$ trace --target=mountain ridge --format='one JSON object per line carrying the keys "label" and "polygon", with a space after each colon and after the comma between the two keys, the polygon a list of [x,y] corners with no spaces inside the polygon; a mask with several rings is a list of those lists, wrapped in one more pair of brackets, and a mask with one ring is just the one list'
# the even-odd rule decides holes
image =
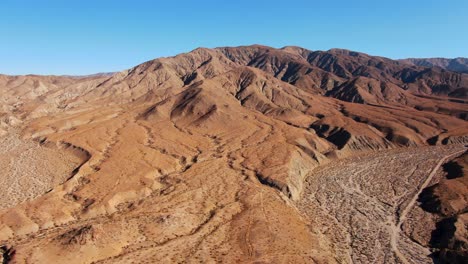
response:
{"label": "mountain ridge", "polygon": [[[323,166],[359,161],[363,154],[367,159],[376,153],[386,167],[407,152],[425,164],[408,175],[406,160],[402,160],[402,167],[385,176],[369,177],[384,191],[379,194],[395,194],[377,207],[389,217],[396,214],[400,204],[411,200],[432,161],[459,150],[468,142],[467,100],[468,74],[412,65],[384,58],[346,50],[312,51],[298,47],[274,48],[256,45],[239,47],[201,48],[175,56],[155,59],[111,75],[76,78],[64,76],[0,76],[0,135],[14,136],[39,145],[73,149],[87,157],[66,181],[53,187],[51,191],[0,211],[0,241],[14,248],[18,260],[38,262],[51,258],[60,262],[127,262],[131,260],[154,262],[183,262],[193,258],[205,262],[284,262],[284,258],[299,263],[343,263],[363,256],[360,240],[348,230],[349,238],[340,238],[341,227],[323,230],[319,220],[307,217],[332,204],[313,199],[309,204],[302,203],[315,195],[308,192],[318,186],[308,186],[312,180],[327,181],[328,177],[314,178]],[[385,237],[372,237],[380,242],[365,246],[385,245],[385,256],[365,255],[368,260],[397,262],[398,257]],[[359,189],[350,178],[346,190],[337,193],[367,197],[373,189]],[[336,196],[316,190],[319,199]],[[374,196],[365,201],[378,203]],[[337,187],[335,181],[323,186]],[[354,209],[347,216],[357,216]],[[343,220],[337,217],[331,223]]]}
{"label": "mountain ridge", "polygon": [[[263,48],[290,51],[294,53],[299,51],[306,52],[331,52],[360,54],[378,58],[386,59],[416,66],[421,66],[430,68],[436,66],[450,71],[466,73],[466,64],[468,64],[468,58],[462,57],[451,58],[439,57],[431,57],[421,58],[415,57],[399,59],[393,59],[388,57],[368,54],[368,53],[356,51],[344,48],[331,48],[327,50],[311,50],[299,46],[291,45],[276,48],[261,44],[253,44],[251,45],[242,45],[233,47],[231,46],[225,46],[212,48],[204,47],[198,47],[188,52],[178,54],[170,56],[159,57],[137,64],[138,65],[151,61],[159,59],[176,57],[181,54],[185,54],[193,52],[197,50],[212,50],[228,48],[246,48],[259,47]],[[75,77],[79,78],[103,76],[110,76],[121,71],[106,72],[101,72],[81,75],[65,74],[36,74],[32,73],[15,75],[16,74],[4,74],[0,73],[0,75],[15,76],[52,76]],[[449,65],[453,62],[457,62],[463,65],[461,69]]]}
{"label": "mountain ridge", "polygon": [[415,65],[429,67],[439,67],[443,69],[457,72],[468,73],[468,58],[461,57],[453,58],[445,58],[438,57],[434,58],[410,58],[399,60],[403,62]]}

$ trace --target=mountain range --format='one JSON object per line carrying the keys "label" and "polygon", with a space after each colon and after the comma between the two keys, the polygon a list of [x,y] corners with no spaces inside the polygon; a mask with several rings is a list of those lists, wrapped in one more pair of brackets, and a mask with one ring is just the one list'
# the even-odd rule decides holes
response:
{"label": "mountain range", "polygon": [[[26,262],[126,263],[131,260],[141,262],[224,262],[325,263],[372,262],[402,263],[424,255],[429,259],[429,249],[438,253],[437,258],[448,261],[463,257],[467,250],[455,247],[466,242],[461,234],[454,232],[445,239],[451,243],[434,243],[431,231],[466,226],[466,176],[462,170],[456,172],[461,184],[448,184],[441,166],[455,157],[463,165],[464,144],[468,144],[468,88],[467,59],[417,59],[395,60],[342,49],[314,51],[292,46],[279,49],[258,45],[240,47],[200,48],[176,56],[151,60],[124,71],[79,77],[67,76],[0,76],[0,136],[36,142],[42,149],[53,150],[63,161],[69,154],[81,161],[62,181],[34,194],[34,198],[21,198],[0,210],[0,239],[5,245],[3,258]],[[381,164],[393,164],[398,157],[405,162],[374,174],[362,169],[369,178],[346,179],[343,185],[337,186],[343,173],[359,165],[362,159]],[[383,215],[374,215],[352,203],[365,196],[363,204],[371,201]],[[441,199],[435,192],[443,187],[425,189],[439,182],[454,195]],[[25,164],[55,167],[46,160],[34,160],[34,153]],[[340,199],[340,207],[331,206],[337,193],[350,194]],[[441,218],[437,212],[447,202],[452,209]],[[367,233],[353,233],[355,227],[368,222]],[[414,201],[422,191],[427,202],[419,207]],[[333,164],[340,164],[342,171],[321,172]],[[424,219],[432,229],[421,228],[414,219]],[[326,175],[319,190],[318,175]],[[329,230],[323,222],[333,223]],[[412,157],[422,165],[411,163]],[[35,168],[24,165],[27,172]],[[322,217],[320,210],[330,213]],[[364,247],[362,241],[372,242]],[[332,215],[334,209],[341,213]]]}
{"label": "mountain range", "polygon": [[411,64],[419,66],[432,67],[439,67],[446,70],[465,73],[468,73],[468,59],[466,58],[459,57],[459,58],[450,59],[444,58],[433,58],[419,59],[415,58],[407,59],[400,60],[400,61]]}

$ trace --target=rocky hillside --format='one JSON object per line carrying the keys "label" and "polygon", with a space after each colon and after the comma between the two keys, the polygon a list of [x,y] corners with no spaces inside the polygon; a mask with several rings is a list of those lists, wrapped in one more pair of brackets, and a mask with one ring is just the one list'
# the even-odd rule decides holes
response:
{"label": "rocky hillside", "polygon": [[[0,132],[6,137],[18,130],[22,140],[75,149],[87,154],[86,162],[77,167],[70,178],[39,197],[0,211],[0,240],[19,262],[42,262],[50,260],[67,263],[79,262],[126,263],[132,260],[142,262],[185,262],[193,259],[202,262],[269,262],[324,263],[343,262],[336,254],[333,237],[316,229],[294,205],[302,200],[306,179],[313,177],[316,168],[335,160],[375,151],[433,145],[467,144],[468,140],[467,104],[468,74],[414,65],[346,50],[312,51],[297,47],[273,48],[255,45],[242,47],[202,48],[172,57],[155,59],[119,73],[78,78],[63,76],[0,76]],[[383,185],[391,181],[376,177]],[[453,148],[440,147],[449,153]]]}

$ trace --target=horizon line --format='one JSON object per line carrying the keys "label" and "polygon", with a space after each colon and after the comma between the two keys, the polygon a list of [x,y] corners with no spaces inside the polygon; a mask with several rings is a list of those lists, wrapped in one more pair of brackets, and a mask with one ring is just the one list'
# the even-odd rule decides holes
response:
{"label": "horizon line", "polygon": [[80,74],[67,73],[59,74],[54,73],[44,74],[31,73],[21,74],[16,74],[0,73],[0,75],[7,76],[15,77],[28,76],[48,76],[59,77],[82,78],[86,78],[96,76],[111,76],[117,73],[134,68],[141,64],[159,59],[166,58],[173,58],[177,56],[182,54],[186,54],[190,53],[199,49],[208,49],[212,50],[216,49],[229,48],[255,47],[256,46],[280,50],[288,47],[292,47],[301,48],[313,52],[328,52],[334,50],[344,50],[364,54],[369,56],[389,59],[395,61],[407,60],[416,59],[446,59],[450,60],[459,59],[468,59],[468,57],[459,56],[455,57],[442,57],[438,56],[432,57],[417,57],[395,58],[377,55],[373,55],[368,53],[345,48],[339,48],[319,49],[315,50],[296,45],[288,45],[277,48],[277,47],[260,44],[244,44],[246,45],[228,46],[222,46],[210,47],[200,46],[185,52],[181,52],[176,54],[165,56],[155,57],[151,59],[145,60],[130,67],[114,71],[108,71],[106,70],[95,72]]}

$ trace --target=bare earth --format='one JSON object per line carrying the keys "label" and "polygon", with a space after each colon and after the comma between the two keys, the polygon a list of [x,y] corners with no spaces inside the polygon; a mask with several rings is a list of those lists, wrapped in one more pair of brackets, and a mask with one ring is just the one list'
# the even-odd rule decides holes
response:
{"label": "bare earth", "polygon": [[21,140],[15,132],[10,132],[9,136],[0,137],[0,193],[2,193],[2,199],[0,205],[0,209],[12,207],[22,202],[33,199],[38,196],[41,195],[62,183],[68,178],[72,176],[73,171],[82,161],[80,158],[63,149],[41,146],[36,142],[25,140]]}
{"label": "bare earth", "polygon": [[449,158],[460,154],[467,149],[458,145],[449,147],[431,147],[386,151],[355,158],[350,158],[321,167],[314,171],[312,176],[307,179],[303,199],[298,203],[298,207],[311,222],[313,226],[322,226],[321,233],[333,237],[336,253],[340,258],[340,262],[361,263],[431,263],[429,249],[421,246],[410,239],[401,232],[401,226],[405,223],[408,212],[412,210],[417,198],[422,190],[426,187],[443,162]]}
{"label": "bare earth", "polygon": [[[346,50],[312,51],[297,47],[272,48],[253,44],[245,47],[201,48],[172,57],[155,59],[118,73],[80,77],[60,76],[0,76],[0,191],[3,195],[0,207],[0,262],[13,263],[431,263],[437,256],[428,254],[436,250],[443,259],[463,259],[467,250],[464,228],[467,196],[466,179],[448,180],[440,171],[463,151],[468,141],[467,103],[468,75],[435,67],[429,68]],[[423,207],[422,195],[432,207]],[[419,218],[429,225],[418,226]],[[445,235],[433,237],[433,230]]]}

